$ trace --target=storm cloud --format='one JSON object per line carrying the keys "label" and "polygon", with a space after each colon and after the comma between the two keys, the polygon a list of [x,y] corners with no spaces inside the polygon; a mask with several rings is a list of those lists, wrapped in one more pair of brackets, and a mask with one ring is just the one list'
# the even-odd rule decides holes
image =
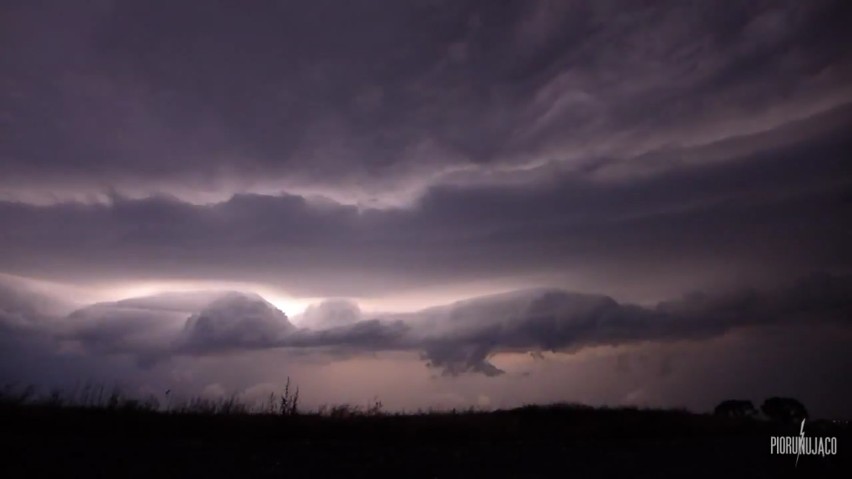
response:
{"label": "storm cloud", "polygon": [[[627,8],[619,2],[580,2],[384,1],[346,5],[326,0],[317,2],[260,2],[247,9],[237,2],[196,3],[98,2],[85,5],[13,3],[3,7],[3,129],[2,196],[38,202],[93,198],[113,190],[140,197],[163,192],[196,202],[243,193],[320,193],[350,204],[404,204],[427,188],[461,175],[468,182],[489,182],[505,171],[523,171],[551,161],[575,172],[601,167],[637,174],[662,166],[642,159],[674,149],[702,148],[728,139],[761,133],[840,107],[850,101],[849,8],[845,2],[734,2],[723,6],[666,2]],[[694,155],[680,155],[680,160],[702,161]]]}
{"label": "storm cloud", "polygon": [[[130,381],[162,384],[208,370],[202,389],[222,390],[216,371],[238,383],[237,367],[273,376],[291,364],[328,361],[367,382],[384,376],[351,366],[386,354],[402,356],[462,389],[514,377],[505,362],[519,354],[572,356],[579,362],[601,348],[674,351],[682,341],[703,352],[743,335],[761,343],[780,362],[794,354],[773,337],[807,329],[817,349],[848,329],[852,225],[852,55],[849,2],[621,2],[433,0],[379,1],[142,2],[106,0],[82,4],[6,1],[0,11],[0,335],[4,347],[0,378],[51,379],[114,367],[97,361],[108,356]],[[663,360],[669,373],[681,367],[676,360]],[[61,364],[73,356],[77,369]]]}
{"label": "storm cloud", "polygon": [[[182,303],[177,295],[141,298],[91,306],[49,321],[12,317],[14,305],[2,308],[4,322],[24,326],[22,330],[80,344],[91,354],[137,354],[141,364],[175,355],[200,355],[271,348],[318,349],[348,353],[411,350],[420,352],[428,365],[449,376],[470,372],[491,376],[504,373],[488,361],[488,357],[499,352],[575,352],[589,347],[653,341],[699,340],[720,336],[734,329],[772,325],[807,324],[814,327],[832,323],[848,329],[852,302],[852,278],[818,274],[776,291],[742,290],[715,296],[697,293],[648,308],[618,302],[608,296],[535,289],[483,297],[409,313],[377,313],[373,318],[348,320],[344,324],[296,328],[285,315],[258,295],[232,292],[190,294]],[[199,311],[191,314],[174,308],[176,303],[189,304],[204,297],[213,299]],[[340,308],[341,303],[321,303],[307,311]],[[14,334],[15,329],[7,328],[5,334]]]}
{"label": "storm cloud", "polygon": [[[190,205],[168,196],[134,200],[115,195],[109,204],[70,203],[50,206],[0,203],[0,218],[8,227],[0,239],[7,272],[66,281],[155,277],[216,277],[273,282],[290,291],[311,296],[351,296],[389,294],[396,290],[478,279],[540,274],[598,277],[590,289],[606,287],[628,290],[631,282],[653,284],[688,269],[697,283],[709,275],[724,280],[741,274],[754,281],[803,275],[812,270],[846,271],[850,265],[848,220],[850,195],[849,140],[838,132],[835,136],[735,162],[688,168],[627,183],[599,184],[569,175],[551,175],[551,182],[533,189],[511,186],[434,188],[415,208],[402,210],[360,210],[351,206],[313,203],[298,196],[240,195],[218,204]],[[573,288],[590,286],[566,284]]]}

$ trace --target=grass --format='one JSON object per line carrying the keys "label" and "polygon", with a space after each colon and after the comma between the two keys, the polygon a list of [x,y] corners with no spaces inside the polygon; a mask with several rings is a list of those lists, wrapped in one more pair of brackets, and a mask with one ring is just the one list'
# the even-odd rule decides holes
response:
{"label": "grass", "polygon": [[[234,396],[217,400],[157,401],[153,398],[131,398],[114,389],[85,385],[65,394],[55,391],[39,394],[34,387],[0,387],[0,449],[5,457],[0,463],[0,477],[62,476],[113,477],[551,477],[558,475],[628,474],[633,477],[689,474],[696,477],[784,475],[803,470],[823,474],[849,472],[848,454],[829,458],[806,457],[794,470],[792,457],[768,455],[770,435],[798,435],[798,425],[745,418],[727,418],[678,410],[626,408],[599,408],[575,404],[531,405],[508,410],[436,410],[389,414],[378,399],[366,406],[338,405],[309,410],[299,409],[297,389],[290,387],[258,405],[243,404]],[[809,422],[808,434],[836,435],[841,451],[852,439],[848,426]]]}

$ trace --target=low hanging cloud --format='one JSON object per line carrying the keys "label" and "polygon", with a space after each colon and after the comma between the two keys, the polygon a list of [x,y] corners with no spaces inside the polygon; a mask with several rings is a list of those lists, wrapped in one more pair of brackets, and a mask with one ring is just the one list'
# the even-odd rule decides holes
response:
{"label": "low hanging cloud", "polygon": [[285,314],[258,296],[238,293],[230,293],[214,301],[202,310],[187,319],[183,330],[177,340],[175,346],[178,350],[200,352],[273,347],[295,329]]}
{"label": "low hanging cloud", "polygon": [[310,305],[301,315],[299,321],[300,325],[313,329],[327,329],[333,327],[350,325],[362,319],[362,312],[357,302],[341,299],[324,300],[320,303]]}
{"label": "low hanging cloud", "polygon": [[487,360],[488,356],[498,351],[574,351],[597,345],[616,345],[646,341],[700,340],[715,337],[737,328],[792,324],[811,324],[815,327],[829,323],[849,326],[852,310],[852,282],[849,277],[814,275],[801,280],[793,286],[769,292],[747,290],[712,296],[697,293],[678,300],[661,303],[652,308],[620,303],[607,296],[585,295],[554,290],[480,299],[416,314],[427,321],[426,335],[421,339],[426,346],[425,358],[445,373],[477,372],[493,375],[502,373]]}
{"label": "low hanging cloud", "polygon": [[[197,356],[276,348],[304,351],[319,350],[355,355],[383,351],[419,351],[428,366],[447,376],[473,372],[492,377],[504,373],[488,359],[496,353],[511,351],[576,351],[595,346],[661,341],[700,340],[716,337],[738,328],[796,325],[819,327],[827,325],[852,326],[852,277],[817,274],[802,279],[792,285],[771,291],[741,290],[712,295],[697,293],[650,307],[621,303],[608,296],[575,293],[554,289],[533,289],[483,297],[410,313],[354,314],[359,311],[354,303],[334,301],[308,308],[311,327],[295,327],[284,314],[258,295],[232,292],[181,297],[178,293],[89,306],[62,318],[34,319],[23,328],[20,311],[1,308],[3,323],[19,327],[2,329],[4,335],[20,334],[24,331],[80,345],[87,353],[136,355],[142,365],[174,356]],[[180,311],[197,303],[201,297],[212,300],[197,312]]]}
{"label": "low hanging cloud", "polygon": [[74,312],[64,318],[53,320],[52,325],[60,339],[69,339],[77,342],[87,351],[99,353],[119,353],[133,351],[142,354],[162,348],[178,331],[179,325],[186,319],[186,312],[172,311],[156,307],[150,308],[130,306],[118,302],[97,304]]}

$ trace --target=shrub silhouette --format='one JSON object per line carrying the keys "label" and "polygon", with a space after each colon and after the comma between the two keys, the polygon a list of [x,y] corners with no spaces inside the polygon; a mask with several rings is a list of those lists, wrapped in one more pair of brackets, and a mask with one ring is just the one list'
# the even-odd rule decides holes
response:
{"label": "shrub silhouette", "polygon": [[799,401],[793,398],[773,397],[764,401],[761,407],[762,412],[767,418],[778,421],[789,422],[800,420],[808,417],[807,411],[804,405]]}
{"label": "shrub silhouette", "polygon": [[290,386],[290,379],[288,375],[284,392],[280,397],[279,412],[281,415],[292,416],[298,415],[299,390],[297,386],[295,393],[291,393]]}
{"label": "shrub silhouette", "polygon": [[757,411],[751,401],[747,400],[725,400],[716,406],[714,410],[714,414],[719,416],[736,417],[750,417],[756,415]]}

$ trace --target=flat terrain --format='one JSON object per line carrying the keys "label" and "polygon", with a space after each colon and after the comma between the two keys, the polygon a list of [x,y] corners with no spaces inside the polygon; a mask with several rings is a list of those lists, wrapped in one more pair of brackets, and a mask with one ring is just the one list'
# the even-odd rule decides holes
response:
{"label": "flat terrain", "polygon": [[141,477],[369,477],[434,478],[457,477],[580,477],[618,474],[627,477],[850,477],[850,455],[845,451],[852,446],[849,427],[825,422],[808,422],[807,436],[829,435],[838,437],[837,457],[802,457],[796,468],[794,456],[771,456],[770,435],[798,435],[798,425],[747,419],[732,419],[674,411],[622,409],[596,409],[571,406],[528,407],[509,411],[417,414],[408,415],[358,414],[345,416],[171,413],[118,409],[20,405],[0,407],[0,477]]}

